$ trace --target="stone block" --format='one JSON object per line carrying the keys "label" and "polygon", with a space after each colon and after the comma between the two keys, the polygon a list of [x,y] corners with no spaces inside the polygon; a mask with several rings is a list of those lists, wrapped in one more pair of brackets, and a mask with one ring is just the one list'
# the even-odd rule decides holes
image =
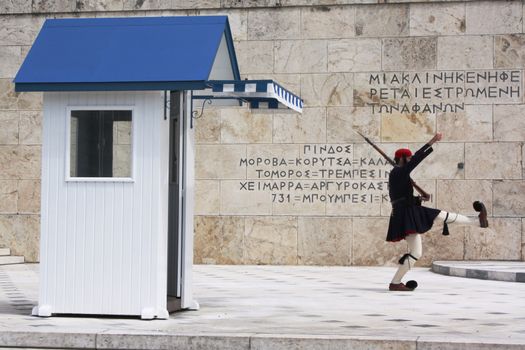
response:
{"label": "stone block", "polygon": [[478,70],[474,71],[467,71],[465,75],[465,91],[464,104],[513,104],[522,103],[522,99],[523,95],[521,86],[522,84],[522,73],[518,70]]}
{"label": "stone block", "polygon": [[435,133],[436,121],[436,115],[429,113],[419,113],[403,114],[396,112],[391,114],[385,113],[381,114],[381,135],[382,141],[392,142],[401,142],[405,141],[420,142],[425,142],[432,138]]}
{"label": "stone block", "polygon": [[244,217],[228,216],[195,216],[194,257],[194,263],[199,264],[242,264],[243,260],[243,238],[245,226]]}
{"label": "stone block", "polygon": [[351,265],[352,260],[351,256],[352,250],[352,218],[319,217],[298,217],[298,263],[302,265],[339,265],[346,266]]}
{"label": "stone block", "polygon": [[313,107],[318,106],[351,106],[353,98],[353,75],[350,73],[332,73],[330,74],[305,74],[301,75],[301,97],[307,106]]}
{"label": "stone block", "polygon": [[4,145],[19,144],[19,113],[16,111],[0,111],[0,144]]}
{"label": "stone block", "polygon": [[[273,215],[295,215],[300,216],[325,215],[327,206],[326,201],[323,196],[326,195],[326,189],[321,187],[320,183],[325,181],[321,180],[302,180],[301,183],[303,190],[297,190],[294,188],[285,188],[279,191],[275,191],[269,194],[272,202],[272,209]],[[312,188],[316,185],[319,188]]]}
{"label": "stone block", "polygon": [[423,335],[423,336],[418,337],[417,344],[417,350],[453,350],[464,349],[487,350],[519,350],[522,345],[512,340],[494,339],[495,338],[489,339],[481,338],[478,336],[464,336],[459,339],[449,338],[445,339],[438,336]]}
{"label": "stone block", "polygon": [[378,39],[342,39],[338,40],[330,40],[328,43],[328,71],[333,72],[342,72],[377,71],[381,70],[381,41]]}
{"label": "stone block", "polygon": [[40,214],[41,184],[40,180],[18,180],[18,213],[25,214]]}
{"label": "stone block", "polygon": [[[127,11],[148,10],[155,10],[170,9],[172,6],[172,0],[123,0],[123,4],[120,5],[123,6],[123,10]],[[174,6],[178,4],[179,0],[175,0]]]}
{"label": "stone block", "polygon": [[[43,106],[43,94],[36,92],[23,92],[21,93],[15,93],[18,97],[17,105],[19,110],[41,110]],[[14,90],[14,84],[13,87]]]}
{"label": "stone block", "polygon": [[466,34],[491,34],[518,33],[522,33],[522,5],[521,1],[475,1],[466,3]]}
{"label": "stone block", "polygon": [[406,251],[406,244],[403,242],[397,244],[385,241],[388,228],[388,218],[354,218],[352,232],[353,232],[352,265],[365,266],[373,265],[388,266],[398,266],[398,260]]}
{"label": "stone block", "polygon": [[114,330],[109,330],[96,335],[96,346],[85,345],[85,348],[110,349],[135,349],[147,350],[155,349],[159,350],[182,349],[218,349],[241,350],[249,350],[250,338],[246,335],[236,333],[231,335],[219,334],[169,334],[164,331],[157,331],[154,333],[146,334],[134,332],[138,334],[122,334],[122,331]]}
{"label": "stone block", "polygon": [[54,13],[59,12],[66,13],[78,11],[81,9],[77,7],[77,1],[63,0],[52,1],[40,0],[32,1],[32,13]]}
{"label": "stone block", "polygon": [[[293,171],[301,169],[301,166],[296,164],[295,160],[300,157],[300,145],[296,144],[251,144],[247,146],[247,154],[246,158],[253,161],[254,165],[247,165],[246,175],[248,179],[265,179],[272,180],[272,176],[271,171],[291,170]],[[273,159],[276,159],[279,163],[282,158],[287,162],[287,166],[278,166],[273,163]],[[291,176],[286,179],[300,179],[296,176]]]}
{"label": "stone block", "polygon": [[521,156],[521,149],[519,143],[469,143],[465,145],[465,179],[519,179],[522,177]]}
{"label": "stone block", "polygon": [[14,91],[14,83],[12,83],[11,79],[0,79],[0,109],[15,110],[13,109],[26,110],[38,110],[42,109],[42,93],[35,92],[27,93],[18,93]]}
{"label": "stone block", "polygon": [[489,228],[483,228],[472,226],[466,227],[465,252],[465,260],[519,260],[521,257],[521,218],[489,218]]}
{"label": "stone block", "polygon": [[[354,159],[358,161],[360,166],[365,166],[375,164],[376,167],[385,171],[390,171],[392,167],[383,157],[383,156],[370,145],[363,140],[363,141],[353,144],[353,149]],[[406,143],[394,143],[376,142],[376,144],[382,150],[392,159],[394,158],[394,154],[397,149],[402,148],[408,148],[410,144]],[[388,174],[383,174],[385,175],[380,178],[384,179],[388,179]],[[371,138],[369,138],[373,141],[378,141]],[[410,146],[415,150],[414,145]]]}
{"label": "stone block", "polygon": [[21,46],[0,46],[0,62],[3,62],[0,66],[0,78],[13,78],[16,74],[22,62],[22,53]]}
{"label": "stone block", "polygon": [[[0,42],[3,45],[32,45],[45,20],[45,16],[27,15],[20,16],[0,16]],[[24,7],[29,8],[26,3]]]}
{"label": "stone block", "polygon": [[302,114],[293,113],[295,114],[275,114],[273,118],[273,143],[322,143],[326,142],[326,128],[327,124],[326,119],[326,108],[304,108]]}
{"label": "stone block", "polygon": [[296,265],[298,260],[297,251],[297,242],[298,230],[297,217],[257,217],[254,216],[245,218],[244,245],[244,264],[265,264],[288,265]]}
{"label": "stone block", "polygon": [[173,9],[179,9],[183,10],[192,9],[218,8],[222,7],[221,6],[221,0],[203,0],[199,1],[189,0],[174,0],[171,6],[172,6]]}
{"label": "stone block", "polygon": [[525,139],[525,118],[523,118],[525,111],[525,105],[494,105],[494,139],[497,141],[512,141],[523,142]]}
{"label": "stone block", "polygon": [[465,227],[452,224],[448,224],[450,233],[447,237],[442,235],[443,224],[436,221],[432,229],[422,235],[423,251],[422,257],[418,261],[416,265],[418,267],[427,267],[431,266],[433,261],[452,260],[463,260],[464,253]]}
{"label": "stone block", "polygon": [[409,38],[389,38],[383,39],[382,64],[383,70],[429,70],[436,69],[437,59],[437,38],[433,37],[413,37]]}
{"label": "stone block", "polygon": [[324,6],[320,7],[302,7],[301,20],[302,24],[301,28],[302,32],[302,37],[306,39],[344,38],[353,37],[355,36],[355,14],[356,8],[352,6],[343,6],[339,7],[331,6]]}
{"label": "stone block", "polygon": [[248,40],[254,40],[288,39],[299,39],[301,35],[301,10],[298,8],[275,8],[273,9],[263,9],[249,10],[248,15]]}
{"label": "stone block", "polygon": [[[185,13],[192,15],[227,15],[235,46],[237,55],[240,53],[237,47],[238,42],[247,40],[247,21],[248,9],[238,9],[234,8],[226,9],[222,5],[222,9],[214,8],[210,7],[209,9],[199,9],[191,11],[185,11]],[[188,0],[188,2],[196,4],[198,6],[199,2],[196,2],[192,0]],[[173,11],[169,11],[168,14],[173,16]],[[241,73],[243,72],[241,68]],[[185,9],[190,8],[186,7]]]}
{"label": "stone block", "polygon": [[5,0],[0,3],[0,13],[3,14],[14,14],[31,13],[31,7],[27,6],[27,2],[24,0]]}
{"label": "stone block", "polygon": [[358,142],[363,141],[362,137],[354,131],[359,131],[370,139],[373,140],[378,140],[380,133],[380,115],[376,113],[372,113],[372,110],[368,107],[329,107],[327,110],[327,142],[331,143]]}
{"label": "stone block", "polygon": [[0,180],[0,213],[5,214],[13,214],[17,213],[17,207],[18,193],[17,180]]}
{"label": "stone block", "polygon": [[0,146],[0,179],[39,179],[41,174],[41,146]]}
{"label": "stone block", "polygon": [[493,214],[492,205],[493,207],[492,197],[493,189],[492,182],[488,180],[437,180],[437,207],[442,210],[474,217],[477,217],[478,213],[473,208],[472,203],[478,200],[483,202],[487,209],[489,215]]}
{"label": "stone block", "polygon": [[499,216],[518,216],[525,217],[525,180],[516,180],[514,181],[494,181],[493,187],[494,189],[493,193],[494,201],[494,215]]}
{"label": "stone block", "polygon": [[[464,152],[464,144],[460,143],[453,143],[442,142],[433,145],[433,152],[420,164],[416,167],[412,173],[412,178],[417,179],[465,179],[465,170],[457,168],[459,163],[465,163]],[[423,145],[417,144],[409,147],[413,152]]]}
{"label": "stone block", "polygon": [[[96,12],[115,11],[123,11],[123,0],[78,0],[76,6],[76,11],[83,12],[91,12],[98,11]],[[124,0],[124,2],[130,2],[132,1]],[[144,2],[151,2],[148,0]],[[132,7],[128,9],[133,9]],[[141,7],[136,8],[140,9]]]}
{"label": "stone block", "polygon": [[[344,184],[339,188],[335,185],[329,188],[326,192],[327,197],[326,208],[326,214],[334,216],[380,216],[381,212],[382,196],[387,188],[387,180],[344,180],[348,187],[345,191]],[[339,179],[336,179],[337,182],[344,182]]]}
{"label": "stone block", "polygon": [[489,69],[493,67],[493,37],[488,35],[480,36],[468,35],[470,36],[446,36],[438,37],[437,60],[437,68],[450,70],[459,69]]}
{"label": "stone block", "polygon": [[[465,105],[465,110],[456,112],[439,112],[436,117],[437,123],[437,131],[443,133],[443,137],[448,141],[491,141],[493,136],[492,109],[492,105]],[[496,104],[494,107],[498,107]]]}
{"label": "stone block", "polygon": [[220,215],[272,215],[272,197],[270,192],[255,189],[253,190],[247,190],[242,188],[242,183],[246,183],[246,180],[222,180],[220,183]]}
{"label": "stone block", "polygon": [[[114,177],[130,177],[132,174],[131,164],[132,156],[132,150],[130,145],[117,145],[119,144],[113,146],[113,169],[112,169]],[[72,159],[74,159],[75,155],[71,155]]]}
{"label": "stone block", "polygon": [[[116,125],[116,131],[117,143],[121,145],[132,145],[132,123],[129,121],[120,121],[118,122],[114,122],[114,125]],[[37,124],[38,121],[38,127],[41,127],[41,115],[34,116],[30,113],[31,120],[27,123],[32,124]],[[33,122],[31,119],[36,119]]]}
{"label": "stone block", "polygon": [[219,180],[195,180],[195,215],[218,215],[220,208]]}
{"label": "stone block", "polygon": [[509,35],[505,35],[495,36],[494,41],[494,45],[495,59],[494,64],[495,68],[525,68],[525,34],[511,34]]}
{"label": "stone block", "polygon": [[26,262],[38,262],[39,256],[40,217],[36,215],[0,215],[0,242],[1,242],[11,249],[11,255],[23,255]]}
{"label": "stone block", "polygon": [[195,157],[196,161],[195,168],[196,179],[244,179],[246,176],[246,171],[244,167],[241,167],[240,162],[246,155],[246,145],[230,145],[226,144],[222,145],[217,145],[197,144]]}
{"label": "stone block", "polygon": [[336,350],[359,349],[390,350],[416,350],[416,339],[402,338],[398,337],[394,340],[390,339],[367,336],[363,336],[321,335],[290,335],[284,334],[279,336],[263,334],[256,334],[250,338],[250,349],[257,350],[265,350],[269,349],[276,350],[286,350],[290,349],[299,350],[318,350],[325,349]]}
{"label": "stone block", "polygon": [[365,5],[357,6],[356,13],[356,36],[376,37],[387,36],[407,36],[409,33],[408,22],[409,24],[409,5],[384,4],[380,6],[374,5]]}
{"label": "stone block", "polygon": [[198,145],[198,143],[220,143],[221,125],[221,108],[206,108],[205,106],[202,117],[195,119],[195,141]]}
{"label": "stone block", "polygon": [[0,109],[7,109],[13,110],[18,109],[18,100],[19,94],[14,92],[14,84],[8,79],[0,79]]}
{"label": "stone block", "polygon": [[410,4],[410,36],[417,36],[450,35],[460,35],[465,33],[465,3],[457,3],[449,2],[447,3],[414,3]]}
{"label": "stone block", "polygon": [[[20,114],[19,132],[20,144],[35,145],[39,145],[43,142],[41,141],[42,129],[42,111],[21,111]],[[127,123],[129,127],[126,132],[122,130],[123,125],[119,126],[118,133],[118,139],[119,144],[131,144],[130,140],[131,134],[131,123]]]}
{"label": "stone block", "polygon": [[327,71],[327,44],[326,40],[282,40],[274,42],[274,53],[275,57],[274,64],[274,71],[277,73],[321,73]]}
{"label": "stone block", "polygon": [[257,114],[246,108],[225,108],[221,110],[221,143],[268,143],[272,141],[272,118],[267,114],[261,113]]}
{"label": "stone block", "polygon": [[236,52],[240,71],[244,74],[261,73],[268,73],[274,71],[274,41],[240,41],[236,43]]}

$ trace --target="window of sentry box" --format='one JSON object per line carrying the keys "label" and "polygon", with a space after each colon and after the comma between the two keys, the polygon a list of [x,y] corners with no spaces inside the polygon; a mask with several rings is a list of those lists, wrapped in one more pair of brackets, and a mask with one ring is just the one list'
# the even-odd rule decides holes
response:
{"label": "window of sentry box", "polygon": [[69,125],[69,176],[71,180],[77,179],[132,178],[132,110],[71,110]]}

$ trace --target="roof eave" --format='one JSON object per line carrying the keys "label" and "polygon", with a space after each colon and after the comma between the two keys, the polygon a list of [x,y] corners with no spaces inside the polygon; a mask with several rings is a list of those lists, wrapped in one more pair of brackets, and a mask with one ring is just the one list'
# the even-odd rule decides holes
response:
{"label": "roof eave", "polygon": [[15,82],[15,92],[35,92],[54,91],[58,92],[77,91],[134,91],[155,90],[159,91],[172,90],[201,90],[207,87],[205,81],[174,81],[170,82],[110,82],[82,83],[27,83]]}

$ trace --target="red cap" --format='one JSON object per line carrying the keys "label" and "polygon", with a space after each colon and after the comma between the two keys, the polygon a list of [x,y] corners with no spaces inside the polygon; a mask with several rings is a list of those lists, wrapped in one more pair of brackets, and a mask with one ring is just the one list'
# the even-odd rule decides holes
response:
{"label": "red cap", "polygon": [[395,153],[395,158],[402,158],[403,156],[408,157],[412,156],[412,151],[411,153],[410,149],[402,148],[400,149],[398,149]]}

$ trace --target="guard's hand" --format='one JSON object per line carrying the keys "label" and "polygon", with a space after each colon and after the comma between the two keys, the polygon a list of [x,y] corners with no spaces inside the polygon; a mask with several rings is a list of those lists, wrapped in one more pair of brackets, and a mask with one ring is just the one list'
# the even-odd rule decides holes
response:
{"label": "guard's hand", "polygon": [[437,141],[440,141],[442,138],[442,133],[436,133],[433,138],[429,141],[430,146],[431,145]]}

